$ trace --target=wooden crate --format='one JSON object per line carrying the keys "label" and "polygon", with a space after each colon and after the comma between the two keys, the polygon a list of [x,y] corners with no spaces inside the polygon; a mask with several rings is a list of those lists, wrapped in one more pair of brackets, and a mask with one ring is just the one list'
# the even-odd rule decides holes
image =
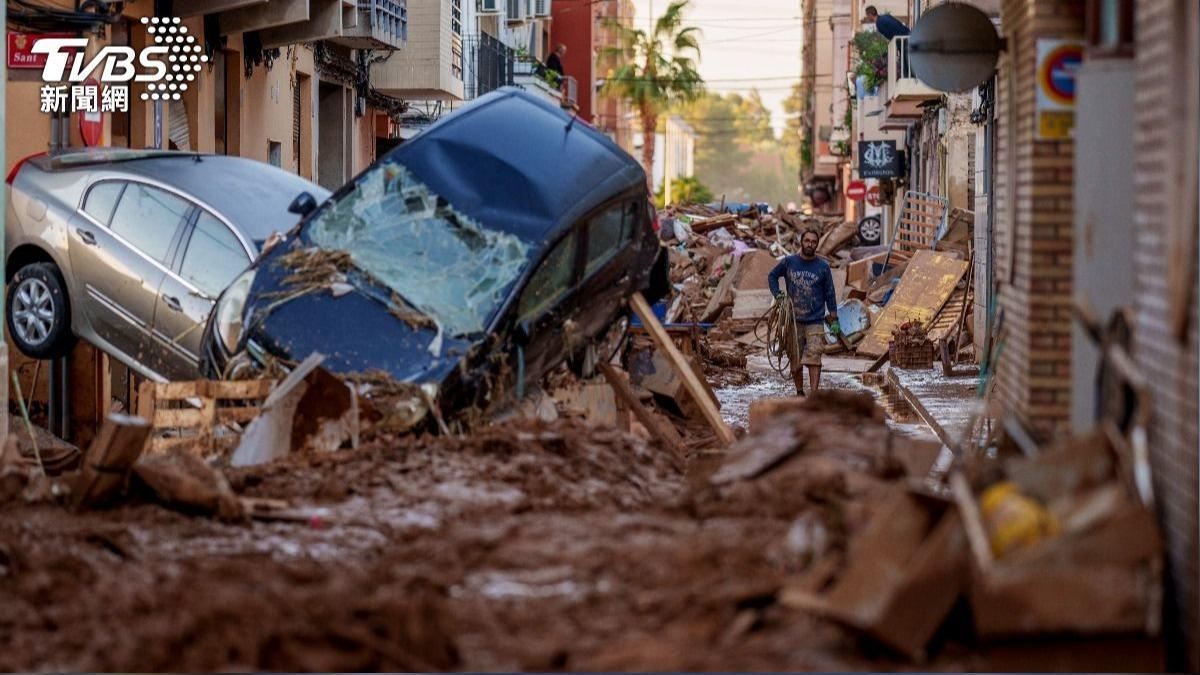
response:
{"label": "wooden crate", "polygon": [[930,370],[933,366],[934,347],[932,341],[926,340],[921,342],[898,344],[893,342],[889,347],[889,360],[893,367],[911,370]]}
{"label": "wooden crate", "polygon": [[[176,447],[188,447],[204,453],[231,449],[240,437],[234,426],[239,428],[255,418],[261,413],[261,404],[276,384],[273,380],[217,381],[200,380],[194,381],[159,383],[146,381],[139,387],[138,402],[138,415],[150,422],[151,436],[148,452],[163,452]],[[215,432],[220,425],[229,428],[231,433],[219,437]]]}

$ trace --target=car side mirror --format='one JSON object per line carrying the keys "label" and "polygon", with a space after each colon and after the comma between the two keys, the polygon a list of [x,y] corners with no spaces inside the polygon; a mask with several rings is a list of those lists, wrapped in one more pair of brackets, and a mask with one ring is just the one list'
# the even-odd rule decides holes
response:
{"label": "car side mirror", "polygon": [[302,216],[306,216],[317,208],[317,203],[315,199],[309,192],[305,191],[300,193],[291,203],[288,208],[289,212]]}

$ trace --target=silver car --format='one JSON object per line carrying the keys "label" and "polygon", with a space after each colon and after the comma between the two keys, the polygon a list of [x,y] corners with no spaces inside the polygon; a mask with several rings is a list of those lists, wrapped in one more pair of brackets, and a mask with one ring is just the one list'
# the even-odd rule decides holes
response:
{"label": "silver car", "polygon": [[144,376],[159,381],[197,377],[202,331],[216,296],[249,265],[272,232],[285,232],[298,222],[298,213],[325,199],[330,192],[302,178],[272,166],[244,158],[153,150],[102,149],[30,156],[17,164],[8,175],[9,195],[6,227],[7,297],[5,318],[14,344],[27,356],[46,359],[66,355],[78,337],[90,342]]}

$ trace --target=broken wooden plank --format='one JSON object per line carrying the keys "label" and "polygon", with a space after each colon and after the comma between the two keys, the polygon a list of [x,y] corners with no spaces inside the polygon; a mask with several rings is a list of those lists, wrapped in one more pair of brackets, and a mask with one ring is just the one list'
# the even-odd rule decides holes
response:
{"label": "broken wooden plank", "polygon": [[858,353],[869,356],[879,356],[887,351],[893,329],[905,322],[916,320],[927,324],[937,313],[949,298],[968,267],[967,262],[943,253],[931,251],[918,251],[908,264],[893,295],[884,310],[875,321],[858,347]]}
{"label": "broken wooden plank", "polygon": [[85,455],[81,471],[73,486],[73,503],[76,508],[91,506],[107,500],[123,488],[132,468],[144,451],[151,427],[143,418],[111,413],[105,419],[100,429]]}
{"label": "broken wooden plank", "polygon": [[651,434],[680,459],[684,458],[685,452],[681,438],[669,421],[656,419],[633,392],[628,383],[616,370],[613,366],[607,363],[600,363],[597,367],[626,407],[630,409],[638,420],[647,430]]}
{"label": "broken wooden plank", "polygon": [[709,398],[707,390],[665,331],[642,294],[634,293],[630,300],[630,306],[646,328],[657,347],[665,353],[673,366],[683,379],[686,387],[693,399],[699,406],[703,415],[724,446],[733,443],[737,438],[721,416],[719,411]]}

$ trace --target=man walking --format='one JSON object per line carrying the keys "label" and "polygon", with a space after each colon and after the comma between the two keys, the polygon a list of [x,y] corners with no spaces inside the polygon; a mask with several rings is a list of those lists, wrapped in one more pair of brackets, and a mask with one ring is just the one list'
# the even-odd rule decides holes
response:
{"label": "man walking", "polygon": [[815,230],[809,229],[802,234],[800,253],[786,257],[777,264],[768,275],[768,285],[772,295],[778,298],[782,296],[778,281],[782,277],[786,283],[786,298],[791,301],[796,325],[796,344],[787,345],[791,371],[798,395],[804,396],[803,377],[803,366],[807,366],[812,391],[818,391],[825,343],[824,322],[835,323],[837,309],[834,283],[829,265],[815,255],[820,237]]}
{"label": "man walking", "polygon": [[910,34],[910,30],[904,23],[897,19],[889,13],[880,16],[875,6],[871,5],[866,7],[864,11],[865,16],[863,22],[875,24],[877,32],[889,41],[898,36],[905,36]]}

